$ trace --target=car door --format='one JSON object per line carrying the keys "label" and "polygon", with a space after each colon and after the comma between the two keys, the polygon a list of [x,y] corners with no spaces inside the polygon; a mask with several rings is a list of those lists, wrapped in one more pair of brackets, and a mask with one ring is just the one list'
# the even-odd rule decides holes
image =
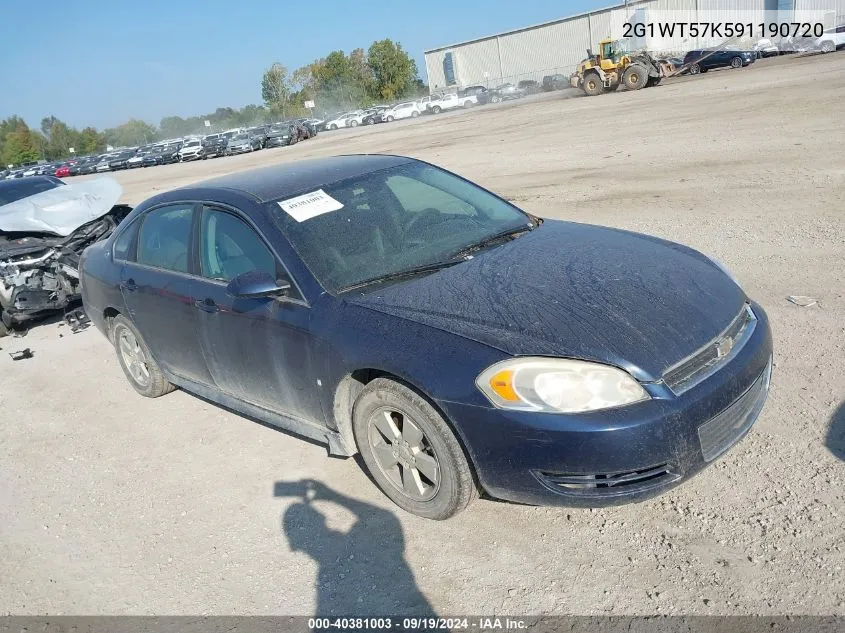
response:
{"label": "car door", "polygon": [[190,254],[194,204],[189,202],[166,205],[152,209],[141,217],[135,247],[122,263],[120,288],[131,319],[139,331],[156,361],[164,370],[192,381],[207,385],[213,384],[196,337],[197,311],[194,305],[191,290],[192,279],[190,266],[191,260]]}
{"label": "car door", "polygon": [[[284,268],[258,233],[238,212],[207,204],[202,209],[198,225],[198,269],[200,277],[195,286],[199,337],[209,371],[219,389],[243,401],[304,420],[325,423],[313,375],[312,340],[309,328],[310,310]],[[227,293],[227,284],[238,275],[258,270],[270,273],[277,279],[288,279],[292,286],[286,296],[253,298],[234,297]]]}

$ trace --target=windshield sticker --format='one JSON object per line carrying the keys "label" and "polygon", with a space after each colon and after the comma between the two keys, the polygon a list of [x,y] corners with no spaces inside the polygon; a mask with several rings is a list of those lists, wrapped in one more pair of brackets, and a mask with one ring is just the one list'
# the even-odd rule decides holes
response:
{"label": "windshield sticker", "polygon": [[330,196],[321,189],[316,191],[298,196],[287,200],[277,202],[280,207],[298,222],[302,222],[317,216],[323,214],[341,209],[344,205]]}

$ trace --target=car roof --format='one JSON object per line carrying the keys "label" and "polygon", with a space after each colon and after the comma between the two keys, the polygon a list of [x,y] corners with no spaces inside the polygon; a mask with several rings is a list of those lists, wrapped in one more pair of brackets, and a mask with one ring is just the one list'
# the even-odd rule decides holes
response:
{"label": "car roof", "polygon": [[235,173],[200,182],[182,189],[215,188],[225,188],[252,196],[262,202],[272,201],[305,191],[314,190],[338,181],[359,176],[383,169],[408,163],[414,159],[399,156],[381,155],[345,155],[330,157],[296,161]]}

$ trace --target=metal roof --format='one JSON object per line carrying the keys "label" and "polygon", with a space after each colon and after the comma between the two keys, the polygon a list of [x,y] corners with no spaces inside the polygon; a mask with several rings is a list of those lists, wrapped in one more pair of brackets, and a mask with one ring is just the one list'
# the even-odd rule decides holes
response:
{"label": "metal roof", "polygon": [[532,25],[515,29],[497,33],[461,42],[429,49],[424,51],[424,55],[470,44],[497,38],[543,27],[561,23],[588,16],[606,12],[611,10],[629,8],[641,4],[647,3],[649,0],[636,0],[638,1],[625,2],[572,15],[562,18]]}

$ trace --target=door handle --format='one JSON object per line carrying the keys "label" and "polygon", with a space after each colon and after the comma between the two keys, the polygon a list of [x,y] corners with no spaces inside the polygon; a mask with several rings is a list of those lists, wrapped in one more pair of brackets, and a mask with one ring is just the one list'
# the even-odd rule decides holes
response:
{"label": "door handle", "polygon": [[134,280],[135,279],[129,279],[120,283],[120,288],[127,291],[131,292],[136,291],[138,287]]}
{"label": "door handle", "polygon": [[214,300],[210,298],[206,298],[201,300],[199,299],[195,300],[194,305],[201,310],[210,313],[214,313],[218,311],[218,307]]}

